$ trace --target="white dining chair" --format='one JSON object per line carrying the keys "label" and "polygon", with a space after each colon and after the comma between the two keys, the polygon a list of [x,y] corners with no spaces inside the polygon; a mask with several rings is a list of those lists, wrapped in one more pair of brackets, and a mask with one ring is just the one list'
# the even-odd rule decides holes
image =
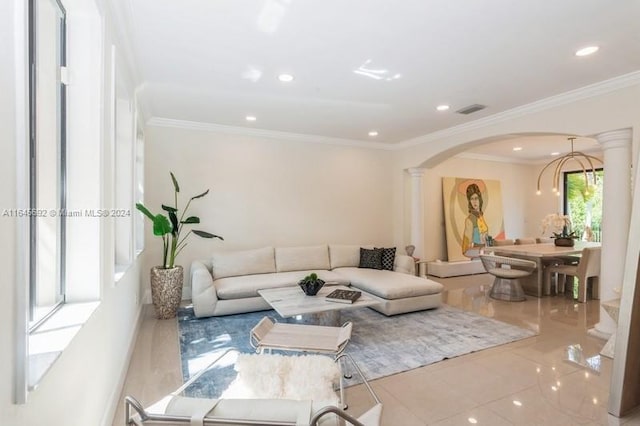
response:
{"label": "white dining chair", "polygon": [[494,240],[493,242],[493,246],[501,246],[514,245],[515,243],[516,242],[512,239],[505,239],[503,240]]}
{"label": "white dining chair", "polygon": [[534,238],[516,238],[515,241],[515,245],[523,245],[536,244],[536,239]]}
{"label": "white dining chair", "polygon": [[548,266],[545,270],[545,282],[550,283],[552,274],[556,274],[556,292],[560,291],[564,292],[565,285],[567,276],[578,277],[578,302],[586,302],[587,290],[590,278],[592,285],[592,299],[599,299],[599,283],[601,252],[601,247],[592,247],[590,248],[584,248],[578,264],[569,264]]}

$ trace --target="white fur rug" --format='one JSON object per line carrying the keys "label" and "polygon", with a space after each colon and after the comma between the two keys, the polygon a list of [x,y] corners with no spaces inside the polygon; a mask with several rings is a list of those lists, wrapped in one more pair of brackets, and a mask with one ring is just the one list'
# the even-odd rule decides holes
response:
{"label": "white fur rug", "polygon": [[337,384],[340,377],[340,372],[337,365],[330,357],[318,355],[285,356],[277,354],[239,354],[235,366],[237,377],[222,394],[221,398],[253,398],[311,400],[332,402],[337,406],[338,400],[333,384]]}

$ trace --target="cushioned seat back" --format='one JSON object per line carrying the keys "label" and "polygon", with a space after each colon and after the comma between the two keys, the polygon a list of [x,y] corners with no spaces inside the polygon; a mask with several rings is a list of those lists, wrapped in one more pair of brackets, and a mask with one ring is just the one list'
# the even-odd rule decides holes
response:
{"label": "cushioned seat back", "polygon": [[275,249],[275,260],[277,272],[284,272],[306,270],[330,270],[328,245],[320,245],[318,246],[287,247]]}
{"label": "cushioned seat back", "polygon": [[[330,265],[331,269],[343,267],[358,267],[360,260],[360,246],[356,245],[329,245],[330,261]],[[365,248],[373,248],[369,246],[361,246]]]}
{"label": "cushioned seat back", "polygon": [[577,276],[586,278],[598,276],[600,275],[601,253],[601,247],[594,247],[592,248],[584,248],[582,251],[582,255],[579,263],[577,269]]}
{"label": "cushioned seat back", "polygon": [[551,238],[540,237],[536,238],[536,243],[540,244],[549,243],[554,243],[554,239],[552,238]]}
{"label": "cushioned seat back", "polygon": [[273,247],[264,247],[266,248],[240,251],[222,252],[214,253],[212,257],[212,274],[215,279],[237,276],[270,273],[276,272]]}
{"label": "cushioned seat back", "polygon": [[493,242],[493,246],[499,246],[514,245],[514,240],[512,239],[506,239],[502,240],[494,240]]}
{"label": "cushioned seat back", "polygon": [[515,240],[515,244],[518,245],[536,244],[536,239],[534,238],[518,238]]}

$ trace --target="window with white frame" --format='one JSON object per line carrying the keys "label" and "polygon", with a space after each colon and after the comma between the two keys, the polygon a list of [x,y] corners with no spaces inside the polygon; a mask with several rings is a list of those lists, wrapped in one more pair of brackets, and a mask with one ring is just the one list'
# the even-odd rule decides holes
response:
{"label": "window with white frame", "polygon": [[123,62],[118,60],[117,52],[114,46],[112,52],[112,65],[114,92],[113,106],[114,130],[113,136],[114,158],[114,205],[110,216],[113,221],[114,241],[114,250],[116,282],[132,262],[136,251],[134,213],[135,200],[138,196],[136,186],[137,179],[136,172],[138,166],[137,161],[138,154],[137,150],[138,134],[136,122],[136,107],[134,97],[131,93],[131,84],[127,76]]}
{"label": "window with white frame", "polygon": [[34,330],[53,312],[65,302],[65,289],[66,219],[64,213],[66,209],[66,95],[65,74],[66,70],[65,31],[65,9],[58,0],[29,0],[29,82],[30,108],[29,169],[30,173],[29,190],[29,247],[30,251],[29,270],[29,329]]}
{"label": "window with white frame", "polygon": [[26,403],[30,391],[36,387],[99,304],[101,289],[101,223],[90,212],[101,203],[100,178],[102,159],[100,137],[102,62],[102,36],[100,15],[92,2],[65,2],[61,0],[15,0],[21,19],[17,20],[16,45],[18,50],[24,52],[24,60],[16,60],[15,89],[26,97],[16,96],[16,111],[25,111],[24,116],[16,113],[16,120],[25,132],[18,135],[18,191],[16,215],[20,216],[18,231],[18,259],[16,299],[16,327],[14,379],[15,403]]}
{"label": "window with white frame", "polygon": [[[136,115],[136,133],[135,156],[135,177],[134,181],[135,187],[134,193],[135,197],[135,202],[144,204],[144,135],[140,121],[140,116]],[[136,255],[140,253],[144,248],[144,224],[145,216],[140,212],[136,211],[134,218],[135,250]]]}

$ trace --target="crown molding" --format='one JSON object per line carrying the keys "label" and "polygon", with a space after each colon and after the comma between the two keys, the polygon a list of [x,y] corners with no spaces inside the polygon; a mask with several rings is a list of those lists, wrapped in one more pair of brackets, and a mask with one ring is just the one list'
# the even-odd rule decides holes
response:
{"label": "crown molding", "polygon": [[502,112],[467,123],[445,129],[404,141],[395,145],[395,149],[403,149],[431,142],[470,131],[479,129],[518,118],[541,111],[612,92],[632,86],[640,84],[640,70],[579,88],[571,91],[556,95]]}
{"label": "crown molding", "polygon": [[159,117],[152,117],[145,123],[149,126],[179,128],[184,129],[204,131],[223,134],[245,136],[305,143],[314,143],[372,149],[385,150],[395,150],[395,146],[379,142],[366,142],[355,140],[304,134],[249,128],[183,120],[172,119]]}

